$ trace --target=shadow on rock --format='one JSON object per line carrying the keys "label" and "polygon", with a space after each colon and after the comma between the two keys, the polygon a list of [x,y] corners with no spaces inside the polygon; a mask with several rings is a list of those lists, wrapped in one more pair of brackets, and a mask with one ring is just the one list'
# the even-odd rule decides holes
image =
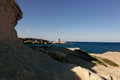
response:
{"label": "shadow on rock", "polygon": [[53,47],[45,46],[40,46],[42,47],[34,46],[28,46],[31,48],[36,51],[40,52],[44,52],[43,53],[48,55],[53,59],[60,62],[64,63],[68,63],[73,64],[80,66],[84,68],[86,68],[95,73],[96,73],[93,69],[92,71],[92,66],[93,68],[96,64],[91,62],[96,59],[92,57],[86,52],[81,50],[79,50],[71,51],[71,50],[64,48],[57,47],[51,46]]}

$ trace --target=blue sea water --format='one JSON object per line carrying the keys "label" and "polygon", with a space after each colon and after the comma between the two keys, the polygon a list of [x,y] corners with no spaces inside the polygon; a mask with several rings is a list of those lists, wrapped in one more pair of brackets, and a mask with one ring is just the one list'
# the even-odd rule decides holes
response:
{"label": "blue sea water", "polygon": [[120,43],[110,42],[70,42],[67,44],[34,44],[37,46],[54,46],[68,48],[76,48],[76,47],[81,49],[89,53],[103,53],[109,51],[120,51]]}

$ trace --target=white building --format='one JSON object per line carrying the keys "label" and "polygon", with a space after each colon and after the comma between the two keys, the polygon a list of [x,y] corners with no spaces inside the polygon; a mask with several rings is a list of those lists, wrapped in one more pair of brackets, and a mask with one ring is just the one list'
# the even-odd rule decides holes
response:
{"label": "white building", "polygon": [[55,41],[51,43],[56,44],[63,44],[68,43],[60,40],[62,39],[59,38]]}

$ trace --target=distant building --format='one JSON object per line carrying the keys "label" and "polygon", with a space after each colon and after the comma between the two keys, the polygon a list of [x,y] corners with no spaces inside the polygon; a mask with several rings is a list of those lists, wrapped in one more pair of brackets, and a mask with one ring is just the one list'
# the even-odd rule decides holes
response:
{"label": "distant building", "polygon": [[57,40],[52,42],[54,44],[66,44],[68,42],[61,41],[61,39],[59,37]]}

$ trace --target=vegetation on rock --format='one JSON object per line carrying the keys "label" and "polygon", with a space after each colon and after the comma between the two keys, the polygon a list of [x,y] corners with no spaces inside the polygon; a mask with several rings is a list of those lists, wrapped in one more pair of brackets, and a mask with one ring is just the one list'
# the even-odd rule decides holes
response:
{"label": "vegetation on rock", "polygon": [[103,58],[93,55],[91,56],[95,58],[95,60],[93,60],[97,63],[102,65],[106,67],[110,66],[119,67],[119,65],[112,61],[108,59]]}

